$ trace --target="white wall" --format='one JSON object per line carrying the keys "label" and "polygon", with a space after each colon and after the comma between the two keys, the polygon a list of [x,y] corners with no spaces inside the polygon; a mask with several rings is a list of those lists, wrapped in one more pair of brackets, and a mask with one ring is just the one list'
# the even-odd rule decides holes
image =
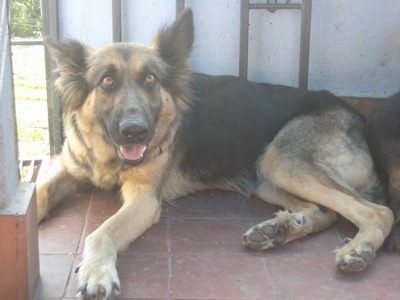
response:
{"label": "white wall", "polygon": [[61,39],[78,39],[96,48],[103,46],[113,41],[112,34],[112,0],[59,0],[58,5],[59,31]]}
{"label": "white wall", "polygon": [[[377,1],[373,0],[354,1],[348,0],[314,0],[312,10],[311,47],[310,54],[309,89],[326,89],[343,96],[383,97],[400,90],[400,0]],[[298,81],[301,12],[294,10],[281,10],[271,13],[266,10],[252,10],[250,16],[249,55],[249,79],[296,86]],[[193,70],[213,74],[238,74],[239,52],[240,0],[186,0],[186,5],[193,8],[195,16],[195,31],[196,39],[190,62]],[[97,48],[112,41],[111,0],[59,0],[60,32],[62,37],[80,39]],[[158,27],[172,21],[175,17],[175,0],[122,0],[122,40],[149,44]]]}
{"label": "white wall", "polygon": [[344,95],[377,96],[386,96],[400,90],[400,1],[396,0],[377,1],[371,0],[356,1],[346,0],[324,1],[313,1],[313,10],[309,84],[311,89],[318,89],[325,88]]}

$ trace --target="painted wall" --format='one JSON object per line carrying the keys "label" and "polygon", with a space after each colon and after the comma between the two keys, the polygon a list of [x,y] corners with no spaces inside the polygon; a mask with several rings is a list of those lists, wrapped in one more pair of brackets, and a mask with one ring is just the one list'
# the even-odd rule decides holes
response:
{"label": "painted wall", "polygon": [[[373,0],[356,1],[346,0],[314,0],[312,10],[311,47],[310,54],[309,89],[326,89],[343,96],[383,97],[400,90],[400,0],[377,1]],[[248,76],[251,80],[296,86],[298,81],[301,13],[295,10],[279,10],[273,13],[266,10],[252,10],[250,16],[249,53],[249,67]],[[240,0],[186,0],[186,6],[191,7],[195,15],[195,44],[190,60],[193,70],[213,74],[238,74],[239,52]],[[111,0],[59,0],[60,33],[63,38],[77,38],[82,40],[96,48],[112,41]],[[175,19],[175,0],[122,0],[122,40],[149,44],[158,27]]]}

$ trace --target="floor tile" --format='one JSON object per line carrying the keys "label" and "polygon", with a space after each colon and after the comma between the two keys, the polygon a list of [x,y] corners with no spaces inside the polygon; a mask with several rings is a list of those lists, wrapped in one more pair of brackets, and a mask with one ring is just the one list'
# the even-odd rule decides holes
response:
{"label": "floor tile", "polygon": [[176,200],[167,205],[168,208],[172,217],[214,217],[218,216],[220,218],[243,218],[247,217],[245,206],[245,197],[237,193],[220,191],[216,190],[211,190],[189,195]]}
{"label": "floor tile", "polygon": [[159,222],[146,231],[142,236],[135,241],[130,244],[127,249],[122,252],[122,254],[151,254],[155,254],[168,255],[168,220],[162,217]]}
{"label": "floor tile", "polygon": [[249,257],[224,255],[219,256],[211,255],[173,255],[172,260],[172,287],[173,299],[244,299],[248,300],[253,299],[271,299],[272,294],[268,280],[266,276],[262,257]]}
{"label": "floor tile", "polygon": [[246,248],[242,242],[242,234],[246,231],[249,226],[248,220],[244,219],[215,219],[194,219],[174,219],[170,220],[171,226],[171,246],[173,254],[208,254],[231,253],[253,255],[255,252]]}
{"label": "floor tile", "polygon": [[169,295],[169,264],[167,256],[155,255],[149,255],[121,255],[118,260],[117,268],[120,278],[122,289],[121,297],[125,299],[132,298],[144,298],[148,299],[161,298],[167,299]]}
{"label": "floor tile", "polygon": [[65,288],[69,279],[70,272],[74,259],[74,255],[40,255],[40,278],[39,289],[37,292],[38,296],[36,300],[55,298],[60,298],[64,296]]}
{"label": "floor tile", "polygon": [[50,211],[49,216],[51,218],[55,218],[60,217],[67,218],[71,217],[73,218],[80,217],[85,218],[87,211],[91,198],[92,192],[82,192],[62,201],[60,204]]}
{"label": "floor tile", "polygon": [[341,300],[345,299],[360,300],[376,299],[374,294],[366,281],[360,273],[346,274],[339,271],[330,256],[325,255],[321,256],[285,255],[265,258],[269,277],[272,287],[274,299],[294,299],[303,300],[336,299]]}
{"label": "floor tile", "polygon": [[83,229],[84,219],[80,217],[71,218],[56,217],[58,218],[51,218],[40,224],[38,233],[39,235],[39,250],[41,254],[66,254],[75,253],[79,244],[81,234]]}
{"label": "floor tile", "polygon": [[121,207],[122,203],[118,194],[118,192],[114,191],[108,191],[96,190],[92,198],[90,205],[88,209],[87,217],[96,220],[104,221],[116,212]]}
{"label": "floor tile", "polygon": [[272,218],[274,213],[279,212],[277,211],[282,210],[282,208],[274,205],[272,205],[266,202],[253,197],[251,197],[251,198],[245,201],[246,206],[249,214],[250,219],[259,219],[266,220]]}
{"label": "floor tile", "polygon": [[400,299],[400,287],[398,283],[400,276],[400,259],[399,254],[393,253],[389,253],[382,249],[383,250],[378,251],[377,255],[374,260],[372,265],[371,265],[364,271],[364,275],[367,280],[377,296],[378,299]]}

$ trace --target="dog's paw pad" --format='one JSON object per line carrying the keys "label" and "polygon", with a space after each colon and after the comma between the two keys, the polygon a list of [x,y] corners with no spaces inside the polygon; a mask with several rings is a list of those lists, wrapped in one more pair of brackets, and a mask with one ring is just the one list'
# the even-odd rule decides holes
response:
{"label": "dog's paw pad", "polygon": [[262,223],[256,226],[255,226],[247,231],[243,236],[243,241],[245,245],[253,249],[258,251],[282,245],[286,240],[286,235],[285,231],[282,227],[270,224],[264,224]]}
{"label": "dog's paw pad", "polygon": [[341,270],[347,273],[363,271],[372,261],[375,255],[375,252],[372,247],[366,249],[357,251],[358,250],[352,250],[347,253],[349,254],[344,254],[339,251],[337,258],[336,263]]}

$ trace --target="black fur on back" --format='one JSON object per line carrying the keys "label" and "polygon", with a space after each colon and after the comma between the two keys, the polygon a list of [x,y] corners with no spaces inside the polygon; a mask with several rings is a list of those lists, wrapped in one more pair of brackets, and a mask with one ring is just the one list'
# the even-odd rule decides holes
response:
{"label": "black fur on back", "polygon": [[328,92],[313,92],[291,87],[261,83],[255,83],[240,78],[228,76],[212,76],[200,74],[192,74],[191,87],[193,104],[182,130],[181,139],[184,156],[181,165],[182,169],[201,182],[209,183],[221,180],[232,182],[243,190],[251,190],[257,182],[256,163],[258,158],[285,123],[297,115],[322,112],[332,107],[342,106],[349,110],[353,110],[350,106]]}

